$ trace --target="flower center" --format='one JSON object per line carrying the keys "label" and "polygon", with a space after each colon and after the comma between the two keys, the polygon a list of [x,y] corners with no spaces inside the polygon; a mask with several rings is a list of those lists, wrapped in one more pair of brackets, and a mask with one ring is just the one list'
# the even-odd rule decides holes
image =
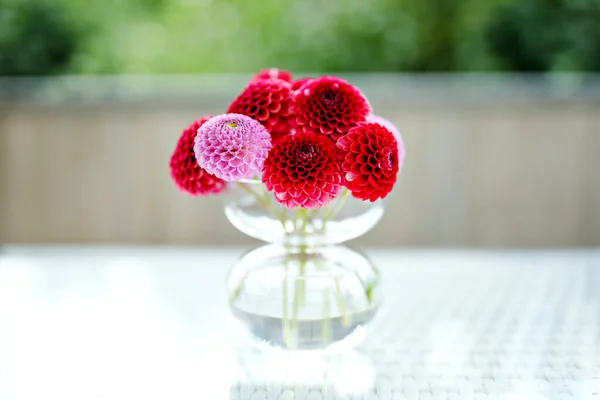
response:
{"label": "flower center", "polygon": [[331,89],[327,89],[322,92],[321,97],[322,102],[326,104],[327,105],[331,105],[337,103],[339,98],[339,94]]}
{"label": "flower center", "polygon": [[311,161],[314,157],[316,153],[315,149],[312,146],[304,144],[299,147],[297,151],[297,156],[298,160],[304,162]]}
{"label": "flower center", "polygon": [[389,150],[384,150],[379,156],[380,164],[383,169],[388,170],[392,170],[395,164],[396,159],[395,158],[393,154],[393,151],[388,149]]}
{"label": "flower center", "polygon": [[238,123],[234,122],[228,122],[227,125],[231,128],[236,128],[238,127]]}

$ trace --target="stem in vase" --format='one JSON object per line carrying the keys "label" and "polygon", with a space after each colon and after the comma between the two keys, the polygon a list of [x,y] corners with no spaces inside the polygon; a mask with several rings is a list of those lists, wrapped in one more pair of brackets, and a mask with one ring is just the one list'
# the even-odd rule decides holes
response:
{"label": "stem in vase", "polygon": [[291,343],[290,330],[290,322],[288,314],[288,260],[286,260],[284,267],[283,290],[283,322],[282,320],[283,327],[282,327],[284,343],[289,347],[293,344]]}
{"label": "stem in vase", "polygon": [[286,215],[278,210],[276,205],[272,204],[267,192],[264,197],[256,192],[250,187],[246,184],[241,182],[237,182],[238,185],[248,193],[254,197],[257,201],[274,215],[279,221],[282,225],[286,232]]}
{"label": "stem in vase", "polygon": [[[306,266],[309,254],[307,254],[308,246],[304,244],[298,246],[299,257],[298,274],[295,279],[294,284],[294,297],[292,307],[293,310],[291,334],[295,339],[297,345],[299,334],[299,315],[306,303]],[[302,236],[306,236],[308,233],[306,229],[309,221],[309,210],[302,208],[296,209],[297,221],[301,227],[299,229]],[[289,341],[285,343],[289,345]]]}
{"label": "stem in vase", "polygon": [[332,218],[336,216],[336,214],[340,211],[350,194],[350,190],[343,188],[343,192],[337,201],[333,208],[327,210],[323,218],[322,222],[322,226],[321,230],[324,231],[326,227],[327,222]]}
{"label": "stem in vase", "polygon": [[300,277],[299,284],[299,300],[298,298],[299,307],[304,307],[306,298],[306,261],[305,257],[302,257],[300,261],[299,272]]}
{"label": "stem in vase", "polygon": [[294,295],[293,310],[292,329],[295,346],[298,344],[299,332],[299,314],[301,306],[300,303],[300,296],[301,290],[300,285],[300,281],[297,276],[294,282]]}
{"label": "stem in vase", "polygon": [[322,333],[322,339],[324,343],[329,343],[331,339],[331,311],[330,288],[328,287],[324,289],[323,296],[323,317],[321,333]]}
{"label": "stem in vase", "polygon": [[309,214],[309,210],[305,209],[302,209],[302,223],[301,230],[303,235],[305,236],[308,234],[307,229],[307,225],[308,227],[310,217]]}
{"label": "stem in vase", "polygon": [[[307,262],[311,256],[308,245],[304,243],[298,246],[289,246],[287,251],[298,252],[299,263],[293,286],[294,293],[291,308],[291,318],[289,318],[287,281],[289,264],[289,259],[285,261],[286,279],[284,286],[284,341],[288,347],[296,347],[299,343],[299,316],[306,304],[307,277]],[[331,318],[332,296],[335,300],[344,326],[350,326],[351,320],[346,302],[339,283],[339,277],[334,277],[334,287],[328,287],[323,289],[323,310],[322,335],[323,341],[328,342],[331,338]],[[326,222],[332,218],[340,211],[350,194],[349,190],[345,190],[332,208],[311,210],[299,207],[295,210],[292,226],[300,236],[306,237],[310,235],[309,226],[313,225],[311,220],[317,216],[319,212],[325,211],[323,222],[320,232],[325,230]],[[324,268],[317,265],[317,269]]]}
{"label": "stem in vase", "polygon": [[349,326],[351,322],[350,316],[348,313],[345,300],[342,292],[340,288],[338,276],[334,278],[335,292],[336,300],[338,304],[338,307],[341,313],[342,321],[343,326]]}

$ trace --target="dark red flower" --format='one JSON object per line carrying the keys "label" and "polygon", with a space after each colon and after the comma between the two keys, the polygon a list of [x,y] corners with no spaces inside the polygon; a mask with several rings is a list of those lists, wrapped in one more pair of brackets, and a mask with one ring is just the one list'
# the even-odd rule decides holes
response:
{"label": "dark red flower", "polygon": [[283,80],[291,83],[293,79],[292,73],[285,70],[281,70],[277,68],[270,68],[268,69],[263,69],[256,75],[252,79],[253,81],[259,79],[269,79],[274,78]]}
{"label": "dark red flower", "polygon": [[384,198],[392,189],[396,181],[399,170],[399,164],[398,145],[392,132],[380,124],[374,123],[360,123],[359,125],[351,129],[348,134],[338,139],[337,145],[343,152],[342,170],[345,175],[345,186],[351,191],[353,196],[360,199],[374,201],[380,198]]}
{"label": "dark red flower", "polygon": [[304,84],[314,79],[315,78],[311,78],[307,77],[306,78],[302,78],[291,82],[292,84],[292,91],[295,92],[301,88]]}
{"label": "dark red flower", "polygon": [[332,136],[334,140],[346,134],[353,127],[365,120],[370,111],[370,106],[366,97],[356,87],[337,77],[322,77],[307,81],[295,95],[296,130],[308,133],[320,133]]}
{"label": "dark red flower", "polygon": [[199,166],[195,157],[194,150],[194,141],[198,128],[212,117],[208,116],[197,120],[184,130],[170,159],[170,167],[172,179],[181,190],[195,196],[200,195],[217,194],[224,190],[226,185],[224,181],[209,173]]}
{"label": "dark red flower", "polygon": [[262,180],[268,190],[274,192],[276,200],[289,208],[300,206],[306,208],[318,208],[327,204],[339,194],[342,186],[342,174],[340,164],[340,152],[329,138],[324,135],[299,133],[285,136],[272,147],[265,161]]}
{"label": "dark red flower", "polygon": [[250,117],[260,122],[270,133],[275,140],[284,135],[290,133],[292,129],[292,93],[290,84],[280,79],[272,79],[260,79],[252,81],[246,88],[234,101],[229,107],[227,112],[242,114]]}

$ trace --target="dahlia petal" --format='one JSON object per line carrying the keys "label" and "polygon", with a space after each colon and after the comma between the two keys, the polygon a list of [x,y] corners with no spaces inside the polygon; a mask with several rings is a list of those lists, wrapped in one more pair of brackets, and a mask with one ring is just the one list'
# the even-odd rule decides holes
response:
{"label": "dahlia petal", "polygon": [[232,181],[248,177],[249,172],[261,170],[271,145],[269,133],[259,122],[247,116],[239,114],[224,114],[210,119],[198,129],[195,139],[194,152],[199,165],[218,177],[227,181]]}
{"label": "dahlia petal", "polygon": [[262,70],[251,80],[274,79],[279,79],[284,81],[291,82],[293,77],[289,71],[281,70],[277,68],[270,68],[268,69]]}
{"label": "dahlia petal", "polygon": [[360,170],[361,174],[366,174],[364,175],[372,174],[373,172],[373,167],[372,167],[368,164],[363,164],[360,166]]}
{"label": "dahlia petal", "polygon": [[367,163],[371,164],[372,160],[377,160],[372,156],[367,155],[369,154],[362,154],[362,153],[357,155],[355,154],[350,154],[350,159],[361,164],[363,164]]}
{"label": "dahlia petal", "polygon": [[298,205],[295,200],[290,197],[285,201],[282,203],[288,208],[294,208],[298,206]]}
{"label": "dahlia petal", "polygon": [[293,184],[287,189],[289,194],[290,195],[294,197],[300,197],[303,193],[303,191],[301,190],[295,189]]}
{"label": "dahlia petal", "polygon": [[355,180],[357,185],[363,186],[366,185],[369,181],[369,180],[368,176],[362,174],[358,174]]}
{"label": "dahlia petal", "polygon": [[224,161],[228,161],[234,159],[236,157],[235,153],[231,152],[227,152],[227,153],[222,154],[221,159]]}
{"label": "dahlia petal", "polygon": [[269,105],[268,111],[271,113],[278,113],[282,108],[282,107],[281,103],[273,103]]}
{"label": "dahlia petal", "polygon": [[[330,160],[337,160],[337,149],[335,144],[326,136],[314,134],[299,133],[284,136],[274,144],[264,164],[263,181],[277,183],[272,185],[272,190],[275,194],[275,198],[286,206],[291,208],[299,206],[310,208],[320,207],[331,197],[331,193],[337,193],[341,189],[342,181],[340,164],[336,161],[332,164]],[[285,193],[290,197],[285,197],[277,193]]]}
{"label": "dahlia petal", "polygon": [[269,115],[269,110],[265,109],[259,109],[255,115],[254,118],[258,120],[264,121],[268,119]]}
{"label": "dahlia petal", "polygon": [[280,200],[286,200],[289,196],[290,195],[286,192],[279,192],[275,193],[276,198]]}
{"label": "dahlia petal", "polygon": [[[230,165],[235,167],[239,167],[243,165],[244,165],[244,160],[240,158],[232,158],[228,163]],[[221,163],[219,163],[219,167],[221,167]],[[227,164],[227,162],[221,161],[226,164]]]}
{"label": "dahlia petal", "polygon": [[324,202],[322,203],[329,202],[331,198],[332,197],[328,195],[327,192],[324,192],[320,194],[318,193],[316,193],[308,197],[312,200],[313,203],[317,203],[320,201]]}
{"label": "dahlia petal", "polygon": [[[381,163],[380,162],[375,155],[371,155],[361,154],[361,163],[366,164],[367,162],[369,166],[375,167],[379,165]],[[366,157],[366,161],[365,159]]]}
{"label": "dahlia petal", "polygon": [[313,194],[317,192],[317,188],[314,187],[314,186],[306,185],[302,190],[308,195],[309,195]]}
{"label": "dahlia petal", "polygon": [[334,132],[335,129],[329,126],[325,125],[321,125],[320,128],[320,132],[324,134],[328,135]]}
{"label": "dahlia petal", "polygon": [[[384,197],[393,189],[398,171],[398,152],[397,143],[392,132],[380,124],[370,123],[359,123],[356,127],[352,128],[346,136],[337,141],[342,144],[343,157],[342,168],[345,174],[345,184],[356,198],[373,201]],[[351,139],[353,143],[347,145]]]}
{"label": "dahlia petal", "polygon": [[373,130],[366,130],[365,135],[358,135],[356,138],[358,143],[362,145],[368,145],[372,142],[372,138],[376,137],[376,135]]}
{"label": "dahlia petal", "polygon": [[294,185],[295,188],[301,190],[305,188],[306,184],[306,180],[300,180],[302,181],[295,182]]}
{"label": "dahlia petal", "polygon": [[209,173],[204,169],[200,167],[196,160],[194,153],[194,140],[197,134],[198,129],[212,117],[205,117],[196,121],[184,130],[171,157],[170,163],[171,177],[180,190],[194,196],[220,193],[225,189],[226,185],[225,181]]}
{"label": "dahlia petal", "polygon": [[359,154],[363,152],[363,147],[364,145],[361,146],[361,144],[357,142],[354,142],[347,146],[350,152],[355,153],[359,153]]}
{"label": "dahlia petal", "polygon": [[[280,185],[283,190],[288,190],[294,188],[296,185],[292,182],[288,180],[284,180],[283,182],[282,180]],[[296,189],[298,189],[297,187]]]}
{"label": "dahlia petal", "polygon": [[[346,134],[350,127],[365,121],[370,112],[370,106],[365,96],[355,87],[337,77],[323,77],[307,81],[296,93],[295,106],[297,110],[296,123],[303,127],[303,131],[309,133],[322,133],[330,135],[335,139]],[[304,115],[311,116],[311,122],[307,124]]]}
{"label": "dahlia petal", "polygon": [[401,134],[397,127],[391,122],[385,119],[380,116],[374,114],[370,114],[367,119],[368,122],[376,123],[386,128],[392,133],[397,144],[398,154],[398,159],[399,167],[401,170],[405,155],[405,150],[404,145]]}
{"label": "dahlia petal", "polygon": [[270,134],[274,136],[278,134],[288,132],[280,132],[279,130],[288,130],[287,126],[291,124],[291,108],[293,99],[291,86],[289,82],[279,79],[264,77],[264,78],[253,80],[228,108],[228,112],[243,114],[256,119],[268,129]]}
{"label": "dahlia petal", "polygon": [[300,90],[302,90],[302,88],[304,85],[305,84],[313,79],[314,78],[302,78],[292,82],[292,90],[296,92]]}
{"label": "dahlia petal", "polygon": [[[255,156],[253,153],[247,153],[243,158],[243,162],[248,165],[252,164],[254,162]],[[259,153],[258,151],[257,153]]]}
{"label": "dahlia petal", "polygon": [[373,147],[369,144],[361,144],[360,147],[360,152],[363,153],[369,154],[374,152],[374,151]]}

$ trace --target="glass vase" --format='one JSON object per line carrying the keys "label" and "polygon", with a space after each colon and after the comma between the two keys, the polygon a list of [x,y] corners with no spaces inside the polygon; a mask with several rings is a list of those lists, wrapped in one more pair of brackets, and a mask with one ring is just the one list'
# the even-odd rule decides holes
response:
{"label": "glass vase", "polygon": [[377,224],[384,212],[382,201],[366,202],[353,198],[345,188],[337,198],[326,206],[318,209],[288,208],[277,202],[260,181],[249,180],[230,185],[225,196],[225,214],[233,225],[243,233],[269,243],[242,256],[230,272],[227,284],[231,312],[253,338],[267,345],[289,349],[321,349],[358,343],[364,334],[364,326],[375,316],[379,303],[379,274],[373,264],[364,255],[339,244],[345,241],[361,236]]}

